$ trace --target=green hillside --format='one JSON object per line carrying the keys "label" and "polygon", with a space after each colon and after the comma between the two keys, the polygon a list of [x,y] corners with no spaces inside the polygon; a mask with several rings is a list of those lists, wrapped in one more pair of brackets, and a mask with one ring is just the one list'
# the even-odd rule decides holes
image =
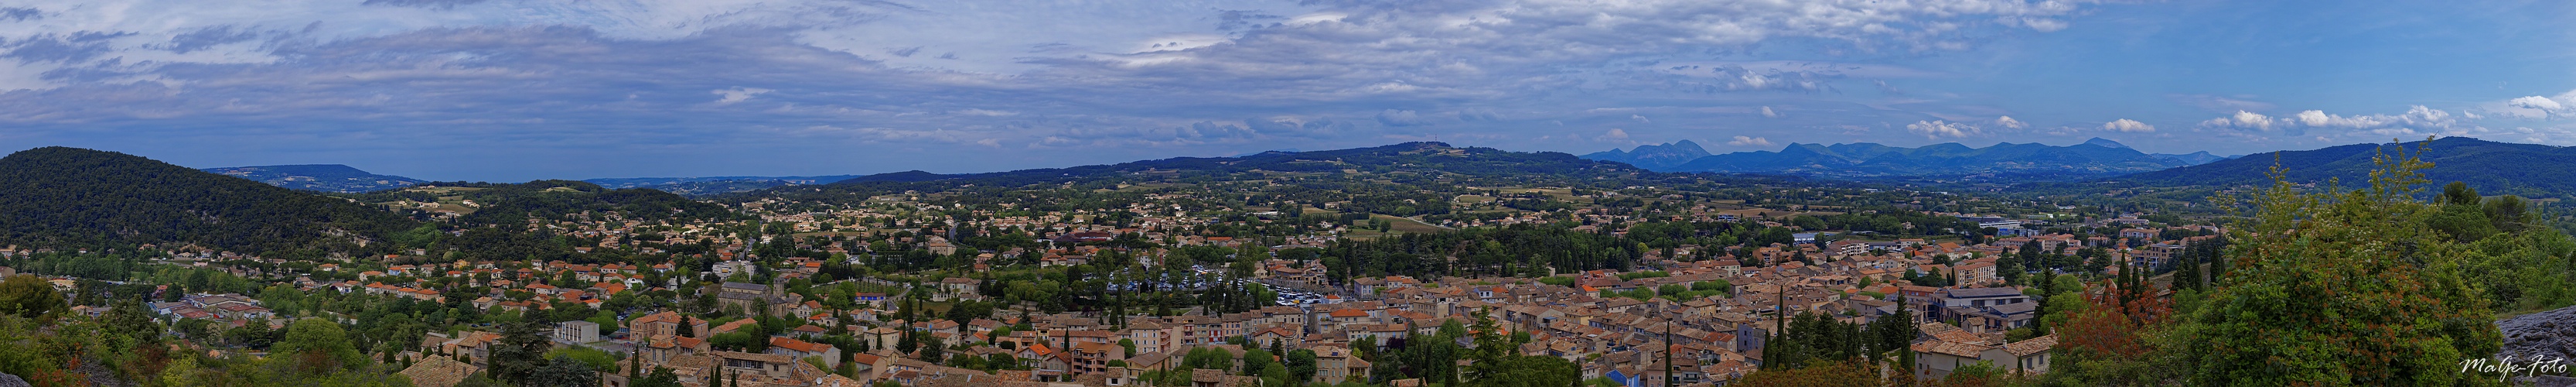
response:
{"label": "green hillside", "polygon": [[[2406,147],[2424,146],[2423,159],[2435,165],[2424,172],[2426,179],[2437,182],[2461,181],[2488,195],[2514,195],[2538,198],[2563,198],[2576,191],[2576,178],[2567,173],[2576,170],[2576,148],[2531,144],[2503,143],[2464,137],[2447,137],[2424,142],[2408,142]],[[2382,151],[2395,151],[2387,144],[2353,144],[2312,150],[2259,153],[2200,165],[2108,178],[2103,181],[2143,186],[2248,186],[2270,181],[2266,174],[2277,164],[2290,182],[2324,184],[2331,180],[2348,187],[2365,185],[2368,172],[2373,168],[2372,157]]]}
{"label": "green hillside", "polygon": [[45,147],[18,152],[0,159],[0,205],[0,240],[12,244],[52,246],[83,245],[108,246],[183,243],[243,252],[276,252],[303,249],[342,251],[389,248],[379,243],[386,235],[418,225],[412,220],[347,200],[312,194],[114,152],[64,147]]}

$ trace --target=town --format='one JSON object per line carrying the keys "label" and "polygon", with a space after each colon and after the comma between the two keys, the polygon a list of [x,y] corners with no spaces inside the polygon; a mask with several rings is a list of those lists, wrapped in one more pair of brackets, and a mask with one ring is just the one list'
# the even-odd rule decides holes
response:
{"label": "town", "polygon": [[[2124,273],[2173,285],[2178,269],[2214,261],[2227,230],[2166,215],[2083,210],[2073,206],[2024,207],[1965,195],[1868,188],[1796,187],[1456,188],[1459,193],[1411,217],[1348,211],[1372,197],[1329,197],[1284,184],[1167,184],[1036,191],[1027,201],[916,191],[839,204],[762,197],[687,216],[609,210],[522,217],[492,226],[541,235],[569,247],[555,260],[483,260],[469,247],[441,243],[378,256],[271,257],[192,246],[147,245],[120,251],[78,251],[10,246],[0,259],[71,296],[69,314],[99,316],[138,306],[194,345],[227,356],[255,356],[303,319],[343,324],[356,347],[420,386],[472,385],[547,358],[577,359],[604,386],[968,386],[993,383],[1105,386],[1451,385],[1517,359],[1555,358],[1582,381],[1608,386],[1736,385],[1748,375],[1832,350],[1809,339],[1784,352],[1777,341],[1822,322],[1909,332],[1893,342],[1862,345],[1872,358],[1901,353],[1917,378],[1936,381],[1964,368],[2021,375],[2047,374],[2057,338],[2045,331],[2046,309],[2071,310]],[[1613,253],[1587,270],[1545,256],[1590,253],[1496,247],[1500,236],[1420,252],[1431,266],[1365,253],[1382,244],[1479,231],[1557,234]],[[487,205],[447,195],[472,188],[422,186],[381,205],[426,219],[462,220]],[[481,231],[467,227],[433,236],[462,241]],[[1930,212],[1926,209],[1998,210],[1992,213]]]}

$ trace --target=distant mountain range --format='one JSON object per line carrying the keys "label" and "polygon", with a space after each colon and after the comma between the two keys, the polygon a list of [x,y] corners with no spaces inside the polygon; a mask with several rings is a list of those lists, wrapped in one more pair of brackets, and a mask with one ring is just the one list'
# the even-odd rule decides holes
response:
{"label": "distant mountain range", "polygon": [[1613,150],[1585,155],[1586,159],[1621,162],[1656,171],[1779,174],[1835,178],[1907,177],[1945,177],[1987,175],[2033,175],[2095,177],[2151,171],[2201,164],[2227,159],[2204,152],[2185,154],[2147,154],[2108,139],[2094,138],[2083,143],[2065,146],[2003,143],[1981,149],[1949,142],[1908,149],[1871,143],[1835,144],[1831,145],[1792,143],[1780,151],[1739,152],[1711,155],[1695,143],[1686,140],[1668,144],[1640,146],[1630,151]]}
{"label": "distant mountain range", "polygon": [[[2569,197],[2569,192],[2576,192],[2576,176],[2569,176],[2568,171],[2576,171],[2576,147],[2494,142],[2465,137],[2447,137],[2425,142],[2411,142],[2403,144],[2410,149],[2420,145],[2425,147],[2422,158],[2433,163],[2433,167],[2423,172],[2435,191],[2442,182],[2461,181],[2488,195],[2512,194],[2528,197]],[[2271,180],[2266,174],[2275,165],[2282,167],[2288,181],[2296,183],[2324,183],[2331,178],[2347,188],[2368,185],[2368,172],[2375,167],[2372,158],[2389,144],[2354,144],[2312,150],[2259,153],[2200,165],[2107,178],[2103,181],[2149,186],[2183,186],[2190,185],[2237,186],[2263,184]]]}
{"label": "distant mountain range", "polygon": [[1641,145],[1630,151],[1616,149],[1579,156],[1583,159],[1621,162],[1650,170],[1663,171],[1705,157],[1712,156],[1703,147],[1689,140],[1682,140],[1677,142],[1657,145]]}
{"label": "distant mountain range", "polygon": [[399,176],[373,174],[350,166],[334,164],[314,164],[310,165],[286,165],[207,168],[202,171],[248,179],[286,188],[310,191],[352,193],[407,187],[427,182],[422,180]]}

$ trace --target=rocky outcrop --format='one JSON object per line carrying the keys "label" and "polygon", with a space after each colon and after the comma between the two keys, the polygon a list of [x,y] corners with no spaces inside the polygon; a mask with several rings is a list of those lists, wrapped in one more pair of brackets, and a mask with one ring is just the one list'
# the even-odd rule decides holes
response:
{"label": "rocky outcrop", "polygon": [[2538,357],[2576,361],[2576,306],[2528,314],[2496,322],[2503,335],[2503,346],[2497,357],[2511,357],[2520,361],[2529,361]]}

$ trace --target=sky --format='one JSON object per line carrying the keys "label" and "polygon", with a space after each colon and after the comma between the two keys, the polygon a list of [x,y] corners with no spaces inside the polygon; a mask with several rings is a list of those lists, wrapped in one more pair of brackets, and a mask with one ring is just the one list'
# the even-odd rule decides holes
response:
{"label": "sky", "polygon": [[1936,144],[2075,143],[2102,136],[2148,152],[2234,154],[2442,136],[2576,146],[2576,6],[2568,2],[2397,1],[1413,0],[938,1],[888,0],[238,0],[0,0],[0,151],[64,145],[120,151],[193,167],[343,163],[373,172],[436,180],[520,181],[549,178],[864,174],[914,170],[960,173],[1431,141],[1514,150],[1577,153],[1690,139],[1718,153],[1777,149],[1792,143]]}

